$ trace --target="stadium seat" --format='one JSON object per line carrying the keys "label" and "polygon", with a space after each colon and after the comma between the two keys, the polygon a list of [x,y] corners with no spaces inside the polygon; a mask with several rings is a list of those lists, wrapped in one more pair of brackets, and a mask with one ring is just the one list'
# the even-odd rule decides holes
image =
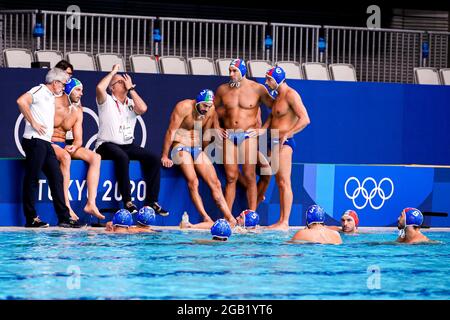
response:
{"label": "stadium seat", "polygon": [[155,74],[160,73],[159,70],[158,62],[155,56],[143,54],[137,54],[129,56],[131,69],[132,72],[141,73],[151,73]]}
{"label": "stadium seat", "polygon": [[216,69],[213,60],[209,58],[199,57],[196,57],[188,59],[189,66],[190,68],[191,74],[196,75],[216,75]]}
{"label": "stadium seat", "polygon": [[285,71],[287,80],[288,79],[303,79],[303,76],[300,64],[298,62],[292,61],[280,61],[275,64],[280,67]]}
{"label": "stadium seat", "polygon": [[33,61],[33,57],[31,51],[27,49],[15,48],[11,48],[7,49],[3,50],[4,63],[5,61],[5,66],[11,68],[31,68],[31,64]]}
{"label": "stadium seat", "polygon": [[438,73],[437,69],[433,68],[425,67],[418,67],[414,68],[414,80],[416,84],[440,85],[439,73]]}
{"label": "stadium seat", "polygon": [[229,66],[232,60],[232,58],[222,58],[216,60],[216,66],[218,71],[218,75],[223,76],[229,76]]}
{"label": "stadium seat", "polygon": [[337,64],[330,64],[329,66],[329,70],[331,77],[332,80],[339,81],[357,81],[356,71],[355,70],[353,65],[349,64],[339,63],[335,63]]}
{"label": "stadium seat", "polygon": [[440,69],[439,74],[440,72],[441,80],[441,84],[444,85],[450,85],[450,68],[442,68],[444,69]]}
{"label": "stadium seat", "polygon": [[264,78],[267,71],[272,68],[272,66],[270,62],[266,60],[250,60],[252,61],[248,61],[247,65],[249,72],[249,76],[253,77],[257,77]]}
{"label": "stadium seat", "polygon": [[38,50],[40,51],[35,51],[34,56],[35,54],[35,61],[40,62],[49,62],[50,64],[50,68],[53,68],[59,61],[63,60],[63,56],[61,52],[52,50]]}
{"label": "stadium seat", "polygon": [[92,54],[85,52],[70,52],[66,54],[66,57],[67,61],[73,65],[75,70],[91,71],[95,71],[97,70],[94,58]]}
{"label": "stadium seat", "polygon": [[99,71],[105,71],[110,72],[115,64],[120,64],[119,71],[122,72],[126,71],[125,64],[122,55],[113,53],[99,53],[96,55],[97,63]]}
{"label": "stadium seat", "polygon": [[330,80],[330,77],[329,72],[327,68],[327,65],[323,63],[313,62],[302,63],[302,67],[305,77],[305,79],[310,80]]}
{"label": "stadium seat", "polygon": [[185,58],[180,56],[165,56],[159,58],[161,72],[164,74],[174,74],[185,75],[189,74],[188,69]]}

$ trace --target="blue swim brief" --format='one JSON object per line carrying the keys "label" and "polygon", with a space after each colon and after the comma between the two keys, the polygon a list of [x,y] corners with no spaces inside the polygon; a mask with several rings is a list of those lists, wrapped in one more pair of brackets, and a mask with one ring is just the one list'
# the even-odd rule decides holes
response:
{"label": "blue swim brief", "polygon": [[233,142],[236,146],[238,146],[245,140],[249,138],[250,138],[250,136],[248,132],[229,132],[228,135],[228,139]]}
{"label": "blue swim brief", "polygon": [[57,145],[63,149],[65,148],[66,144],[65,142],[52,142],[52,143]]}
{"label": "blue swim brief", "polygon": [[[294,137],[290,137],[285,141],[283,145],[286,145],[292,148],[293,152],[295,151],[296,143]],[[268,134],[268,150],[270,150],[272,145],[276,145],[280,143],[279,138],[271,138],[270,134]]]}
{"label": "blue swim brief", "polygon": [[173,149],[169,152],[171,160],[173,157],[173,152],[176,152],[185,151],[191,154],[192,158],[193,158],[195,162],[202,151],[202,147],[198,146],[191,146],[193,147],[185,146],[180,146],[182,145],[172,148]]}

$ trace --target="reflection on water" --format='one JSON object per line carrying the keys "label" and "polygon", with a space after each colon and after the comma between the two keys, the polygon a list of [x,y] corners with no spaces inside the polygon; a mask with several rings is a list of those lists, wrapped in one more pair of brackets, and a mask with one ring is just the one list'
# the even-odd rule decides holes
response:
{"label": "reflection on water", "polygon": [[[448,276],[450,269],[450,233],[439,232],[428,235],[437,242],[431,245],[394,245],[396,233],[364,234],[357,236],[343,236],[344,245],[338,246],[292,244],[288,242],[294,233],[270,232],[234,235],[226,242],[211,243],[208,232],[196,232],[166,231],[154,234],[117,235],[87,230],[72,232],[49,230],[40,232],[0,232],[0,299],[7,299],[448,299],[450,295],[450,280]],[[379,271],[379,289],[368,289],[368,280],[374,267]],[[407,290],[403,284],[408,281]],[[78,287],[71,284],[78,283]]]}

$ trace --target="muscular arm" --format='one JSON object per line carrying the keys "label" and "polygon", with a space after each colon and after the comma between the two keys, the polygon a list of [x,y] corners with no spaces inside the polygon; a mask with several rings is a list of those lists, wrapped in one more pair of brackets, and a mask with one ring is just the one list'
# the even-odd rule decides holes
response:
{"label": "muscular arm", "polygon": [[17,99],[17,103],[20,111],[23,115],[26,120],[31,124],[35,121],[32,115],[30,107],[33,99],[31,94],[27,92],[22,95]]}
{"label": "muscular arm", "polygon": [[18,107],[20,111],[23,115],[24,117],[30,124],[40,135],[44,135],[46,131],[46,129],[45,125],[40,124],[36,122],[32,115],[30,107],[33,101],[33,98],[31,94],[27,92],[20,96],[17,100]]}
{"label": "muscular arm", "polygon": [[113,66],[113,70],[108,74],[97,84],[96,91],[96,99],[98,103],[99,104],[103,104],[106,100],[107,96],[107,92],[106,91],[114,75],[118,72],[119,68],[119,64],[117,64]]}
{"label": "muscular arm", "polygon": [[174,109],[171,115],[170,120],[169,126],[167,130],[165,135],[162,153],[162,157],[168,157],[169,152],[176,130],[179,129],[183,121],[187,114],[186,111],[190,109],[188,109],[183,102],[179,102]]}
{"label": "muscular arm", "polygon": [[137,115],[141,115],[146,112],[148,108],[146,103],[144,101],[138,94],[136,91],[137,90],[131,90],[130,93],[131,98],[133,99],[134,105],[134,111]]}
{"label": "muscular arm", "polygon": [[299,132],[303,130],[306,126],[310,124],[310,119],[308,115],[307,111],[298,93],[294,91],[290,91],[286,96],[288,103],[290,107],[298,118],[298,119],[291,129],[289,131],[288,136]]}
{"label": "muscular arm", "polygon": [[271,123],[272,119],[272,114],[269,114],[269,115],[265,122],[261,128],[262,129],[266,129],[270,128]]}
{"label": "muscular arm", "polygon": [[271,108],[273,104],[274,100],[273,100],[264,86],[260,84],[258,84],[258,89],[260,96],[261,101],[263,104],[269,108]]}
{"label": "muscular arm", "polygon": [[219,87],[216,92],[215,96],[214,97],[214,104],[215,110],[212,121],[213,121],[213,128],[216,129],[220,129],[220,125],[219,118],[217,110],[223,110],[220,108],[224,108],[222,97],[222,91],[221,87]]}
{"label": "muscular arm", "polygon": [[83,117],[83,112],[82,107],[78,107],[76,111],[77,113],[77,118],[74,125],[72,129],[74,140],[72,145],[74,146],[73,150],[71,150],[71,152],[75,152],[76,150],[82,146],[83,140],[82,142],[83,133],[82,129]]}

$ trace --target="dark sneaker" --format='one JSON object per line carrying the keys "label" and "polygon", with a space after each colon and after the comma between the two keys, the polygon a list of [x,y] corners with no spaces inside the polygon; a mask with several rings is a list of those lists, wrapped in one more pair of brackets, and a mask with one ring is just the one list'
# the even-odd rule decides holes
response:
{"label": "dark sneaker", "polygon": [[128,202],[125,207],[125,209],[126,209],[132,214],[134,214],[138,212],[138,210],[136,206],[131,202]]}
{"label": "dark sneaker", "polygon": [[49,224],[45,222],[41,221],[39,217],[35,217],[31,223],[26,223],[25,227],[28,228],[45,228],[49,227]]}
{"label": "dark sneaker", "polygon": [[64,228],[81,228],[86,226],[85,224],[81,224],[77,221],[71,219],[65,222],[59,223],[58,226]]}
{"label": "dark sneaker", "polygon": [[155,202],[151,204],[150,203],[150,207],[154,209],[155,213],[162,216],[168,216],[169,214],[169,212],[165,210],[156,202]]}

